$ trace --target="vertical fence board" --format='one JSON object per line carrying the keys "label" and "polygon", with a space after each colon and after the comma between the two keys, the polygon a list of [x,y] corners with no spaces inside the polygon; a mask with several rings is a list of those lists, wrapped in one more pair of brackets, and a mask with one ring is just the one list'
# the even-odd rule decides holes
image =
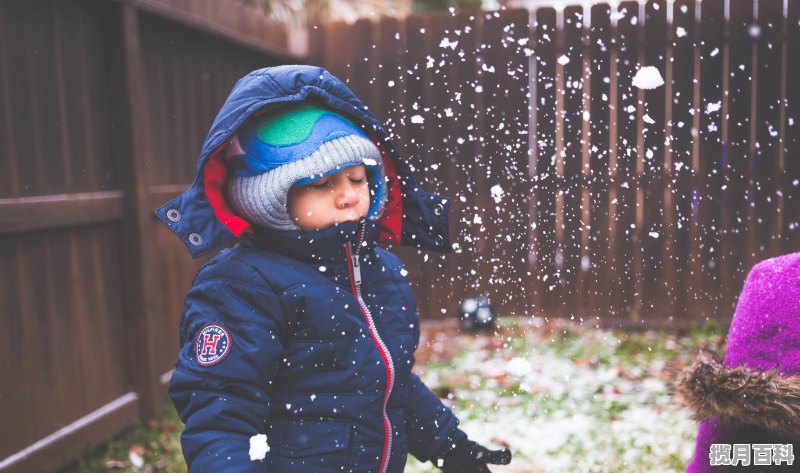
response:
{"label": "vertical fence board", "polygon": [[[410,15],[405,22],[406,51],[403,57],[405,61],[402,67],[404,78],[404,115],[401,119],[404,124],[404,139],[397,143],[399,152],[409,164],[415,178],[423,179],[425,145],[424,140],[424,124],[433,122],[424,110],[424,70],[427,64],[427,46],[425,17],[420,15]],[[398,252],[414,277],[410,279],[417,301],[418,309],[421,317],[436,317],[426,297],[427,275],[425,257],[422,252],[412,248],[403,248]]]}
{"label": "vertical fence board", "polygon": [[329,69],[327,62],[331,59],[325,55],[326,33],[325,25],[313,25],[308,27],[308,53],[307,60],[308,64],[321,66]]}
{"label": "vertical fence board", "polygon": [[581,296],[583,292],[581,263],[584,250],[581,239],[582,233],[582,206],[583,184],[582,179],[583,155],[584,43],[585,20],[582,6],[564,8],[562,56],[570,60],[563,65],[561,78],[557,86],[557,93],[562,95],[559,122],[563,123],[560,134],[562,138],[561,151],[557,159],[559,163],[560,187],[556,196],[560,201],[557,206],[558,216],[555,221],[556,238],[559,243],[555,259],[556,269],[559,275],[559,284],[553,292],[557,297],[557,302],[565,313],[576,314],[581,310]]}
{"label": "vertical fence board", "polygon": [[751,129],[754,125],[751,113],[751,100],[753,96],[754,77],[753,64],[753,41],[750,35],[750,28],[753,23],[753,1],[739,1],[736,8],[731,8],[728,26],[728,91],[727,134],[725,145],[727,163],[725,180],[730,192],[726,195],[729,226],[727,236],[729,250],[722,256],[733,262],[728,268],[734,278],[730,285],[727,302],[723,308],[723,314],[727,317],[732,316],[735,296],[741,288],[747,270],[754,263],[748,229],[750,225],[750,204],[753,190],[750,182],[750,165],[753,146],[751,139]]}
{"label": "vertical fence board", "polygon": [[59,193],[66,192],[65,183],[60,180],[63,170],[63,161],[59,150],[63,144],[58,142],[57,133],[53,133],[52,124],[59,122],[53,104],[57,102],[54,66],[54,43],[50,35],[52,28],[48,23],[52,18],[48,11],[49,4],[42,2],[27,2],[23,15],[23,20],[28,26],[26,30],[26,79],[28,90],[28,101],[33,121],[31,125],[34,130],[46,125],[48,132],[48,139],[34,139],[28,146],[29,158],[33,163],[37,193],[43,193],[45,189],[52,189]]}
{"label": "vertical fence board", "polygon": [[28,1],[24,5],[14,4],[17,8],[9,18],[19,18],[17,22],[8,22],[6,25],[8,37],[17,38],[17,47],[7,49],[9,63],[14,69],[9,76],[10,88],[14,93],[10,96],[13,121],[17,125],[14,129],[17,153],[24,151],[29,158],[17,161],[18,180],[20,181],[19,189],[22,195],[34,195],[41,192],[40,178],[37,172],[37,164],[41,159],[39,145],[33,131],[40,125],[38,110],[40,102],[33,86],[35,82],[32,77],[35,73],[38,54],[33,54],[36,47],[34,41],[36,34],[44,29],[40,23],[34,19],[45,15],[30,11],[36,6]]}
{"label": "vertical fence board", "polygon": [[530,274],[528,270],[528,257],[530,248],[526,237],[531,220],[528,210],[531,198],[530,189],[528,152],[531,144],[529,138],[529,114],[530,95],[528,87],[530,76],[525,49],[530,28],[530,16],[527,11],[518,9],[507,11],[505,16],[508,27],[505,37],[506,65],[501,74],[504,95],[508,104],[506,117],[503,143],[506,155],[510,162],[507,175],[510,180],[509,190],[505,192],[504,201],[511,199],[512,213],[509,232],[506,236],[511,262],[511,271],[510,284],[519,288],[513,296],[517,299],[511,305],[516,315],[532,315],[528,303],[530,296],[526,282]]}
{"label": "vertical fence board", "polygon": [[639,91],[630,84],[638,68],[641,32],[638,2],[621,2],[617,11],[618,16],[615,35],[617,72],[612,84],[616,84],[616,164],[612,169],[611,202],[615,202],[613,226],[611,230],[613,258],[610,271],[615,281],[611,295],[611,315],[615,317],[627,316],[638,313],[640,309],[638,300],[640,275],[639,253],[640,245],[636,223],[637,193],[638,182],[637,173],[637,150],[639,137],[641,133],[640,122],[637,115]]}
{"label": "vertical fence board", "polygon": [[474,291],[482,296],[489,297],[491,289],[489,279],[492,273],[492,269],[489,255],[492,250],[490,242],[484,226],[487,221],[488,211],[492,201],[488,193],[489,185],[489,167],[487,161],[485,138],[490,123],[486,119],[487,95],[483,89],[483,75],[482,70],[485,64],[483,46],[486,40],[484,16],[476,11],[472,24],[474,28],[472,43],[474,47],[471,57],[472,63],[468,66],[474,69],[467,75],[473,80],[470,84],[472,89],[468,95],[476,106],[476,112],[472,128],[468,136],[473,146],[474,159],[471,165],[470,173],[474,195],[466,203],[473,203],[470,212],[463,221],[473,249],[475,273],[474,284]]}
{"label": "vertical fence board", "polygon": [[724,11],[724,0],[710,0],[701,2],[699,47],[700,61],[700,91],[702,99],[698,104],[699,124],[698,132],[699,153],[694,166],[697,215],[694,258],[697,282],[694,286],[695,309],[697,317],[708,317],[718,305],[720,291],[711,289],[720,285],[720,208],[723,180],[722,116],[723,112],[722,103]]}
{"label": "vertical fence board", "polygon": [[[0,373],[18,373],[16,382],[24,386],[36,386],[35,381],[41,374],[41,370],[29,368],[41,358],[41,350],[37,350],[28,357],[24,349],[27,338],[26,333],[33,321],[27,313],[30,309],[25,303],[25,272],[27,267],[20,260],[19,243],[9,236],[2,236],[0,240],[0,261],[7,270],[0,272],[0,287],[5,288],[0,293],[0,309],[7,328],[0,337]],[[5,439],[0,445],[0,457],[5,457],[36,440],[37,412],[33,409],[27,422],[21,422],[16,426],[9,422],[0,423],[0,438]],[[0,415],[5,419],[13,419],[13,411],[26,405],[24,399],[27,394],[18,389],[6,390],[7,383],[0,387],[4,402],[0,404]]]}
{"label": "vertical fence board", "polygon": [[528,140],[521,137],[527,134],[527,73],[516,68],[521,59],[518,39],[527,37],[527,14],[520,15],[520,10],[511,10],[496,14],[484,13],[482,46],[484,50],[481,71],[484,100],[484,160],[486,167],[488,188],[482,190],[492,196],[484,216],[483,224],[487,230],[488,250],[483,257],[490,266],[489,290],[491,299],[506,311],[519,313],[526,304],[525,286],[521,276],[526,273],[527,257],[526,239],[528,220],[523,208],[527,208],[527,188],[525,184],[527,172],[527,146],[518,146]]}
{"label": "vertical fence board", "polygon": [[691,305],[686,296],[690,290],[691,254],[692,174],[694,141],[693,132],[695,99],[694,95],[696,71],[695,66],[695,43],[697,35],[695,18],[696,0],[680,0],[675,3],[673,12],[671,94],[672,98],[669,142],[670,154],[669,167],[666,172],[669,177],[667,184],[671,204],[665,207],[665,217],[669,215],[666,231],[671,241],[670,250],[666,257],[671,267],[668,273],[671,291],[670,298],[674,314],[685,314]]}
{"label": "vertical fence board", "polygon": [[753,23],[753,5],[751,1],[731,2],[727,28],[728,42],[727,107],[724,150],[727,162],[724,168],[726,189],[723,211],[726,222],[724,235],[726,248],[723,248],[721,257],[726,261],[726,268],[723,272],[723,288],[726,302],[721,306],[722,314],[726,317],[733,315],[735,298],[742,286],[746,272],[754,262],[750,251],[748,251],[749,203],[752,198],[752,189],[748,183],[750,157],[752,144],[750,139],[751,121],[751,106],[753,79],[753,42],[748,30]]}
{"label": "vertical fence board", "polygon": [[[665,148],[664,144],[666,119],[665,106],[665,88],[662,86],[644,91],[644,122],[642,130],[644,154],[638,157],[642,162],[642,178],[641,189],[643,200],[643,209],[641,230],[642,286],[642,315],[649,320],[653,320],[664,315],[664,308],[669,306],[664,285],[664,267],[662,259],[664,254],[665,242],[663,223],[663,171]],[[666,68],[666,41],[667,35],[666,12],[666,2],[662,0],[650,0],[645,7],[643,66],[656,67],[663,78]]]}
{"label": "vertical fence board", "polygon": [[785,96],[786,115],[785,119],[784,164],[783,181],[784,191],[783,212],[784,224],[782,233],[783,241],[781,252],[789,252],[796,249],[796,242],[800,241],[800,87],[796,86],[800,83],[800,2],[789,2],[786,22],[787,28],[785,45],[786,49]]}
{"label": "vertical fence board", "polygon": [[347,81],[349,77],[349,68],[351,61],[351,54],[352,42],[349,36],[349,29],[348,25],[342,22],[334,22],[326,24],[323,28],[325,36],[324,52],[325,62],[328,67],[329,72],[343,81]]}
{"label": "vertical fence board", "polygon": [[[429,192],[452,196],[448,189],[449,177],[455,170],[448,157],[449,151],[449,123],[453,120],[446,112],[453,83],[452,78],[447,72],[454,56],[450,48],[441,46],[444,41],[451,41],[450,24],[451,15],[445,11],[425,16],[424,26],[425,30],[423,37],[424,41],[425,61],[419,63],[422,70],[421,97],[420,110],[412,113],[419,113],[425,121],[419,125],[411,125],[421,127],[424,146],[421,156],[423,165],[416,174],[422,187]],[[427,291],[428,314],[432,317],[439,317],[453,310],[456,302],[451,300],[453,282],[449,256],[436,253],[423,254],[424,288],[436,287],[441,289],[436,291]]]}
{"label": "vertical fence board", "polygon": [[[0,129],[0,164],[6,172],[0,173],[0,188],[3,196],[15,196],[19,194],[20,176],[17,161],[11,157],[18,155],[18,149],[17,143],[20,127],[13,127],[9,126],[14,116],[14,101],[19,89],[15,86],[17,74],[15,64],[19,64],[19,59],[15,62],[14,57],[22,53],[20,47],[9,48],[10,41],[6,40],[16,31],[13,26],[13,21],[12,25],[4,26],[0,33],[0,111],[2,118]],[[0,18],[10,18],[17,13],[17,3],[7,2],[0,2]]]}
{"label": "vertical fence board", "polygon": [[122,32],[115,50],[120,61],[113,66],[122,78],[113,90],[114,120],[118,126],[114,134],[114,142],[122,151],[116,157],[122,178],[122,187],[127,195],[124,206],[128,218],[124,222],[121,228],[123,251],[122,262],[126,270],[121,276],[123,291],[121,302],[127,337],[127,360],[131,385],[140,395],[142,403],[142,416],[151,417],[156,411],[159,398],[156,388],[156,355],[151,335],[155,325],[153,297],[156,292],[151,274],[156,274],[154,250],[146,233],[152,220],[146,192],[149,186],[147,160],[152,158],[152,145],[148,128],[149,118],[143,81],[143,64],[139,32],[138,13],[130,4],[124,4],[112,19],[112,25]]}
{"label": "vertical fence board", "polygon": [[758,34],[756,40],[756,75],[755,80],[757,84],[756,107],[756,141],[752,164],[754,187],[754,219],[751,223],[756,242],[755,249],[757,261],[778,253],[780,234],[780,213],[775,210],[780,204],[779,149],[780,110],[781,106],[780,85],[782,45],[783,0],[759,0],[757,14]]}
{"label": "vertical fence board", "polygon": [[350,63],[350,67],[348,75],[348,85],[353,91],[367,106],[371,106],[374,101],[373,90],[371,86],[371,78],[369,61],[373,51],[373,22],[368,19],[360,19],[350,26],[350,39],[348,44]]}
{"label": "vertical fence board", "polygon": [[610,261],[608,242],[609,236],[609,193],[610,123],[611,68],[610,64],[611,32],[611,11],[609,5],[602,4],[591,7],[591,29],[589,38],[590,68],[589,76],[590,84],[589,106],[590,116],[589,161],[589,238],[588,245],[589,267],[587,273],[587,284],[584,291],[584,299],[587,304],[587,312],[594,316],[605,316],[609,309],[609,296],[610,282],[608,268]]}
{"label": "vertical fence board", "polygon": [[[172,61],[166,60],[166,53],[168,46],[161,43],[163,36],[163,30],[159,28],[157,23],[144,17],[141,23],[143,49],[148,53],[144,55],[145,69],[149,86],[148,100],[152,123],[159,125],[151,127],[152,132],[153,154],[158,158],[153,161],[154,171],[152,175],[154,184],[165,184],[177,182],[175,169],[182,160],[171,152],[171,147],[175,144],[168,138],[172,127],[167,125],[171,115],[168,111],[167,98],[169,93],[168,68]],[[167,156],[175,156],[175,159],[168,159]]]}
{"label": "vertical fence board", "polygon": [[474,222],[478,209],[486,206],[488,198],[481,190],[485,176],[477,161],[480,153],[479,132],[483,115],[476,87],[478,81],[477,48],[479,43],[480,19],[472,13],[459,13],[451,24],[454,35],[450,40],[457,40],[458,44],[452,54],[457,56],[451,63],[449,73],[452,78],[450,95],[454,118],[450,123],[450,140],[449,145],[451,165],[456,171],[452,186],[448,193],[453,199],[451,226],[451,233],[458,246],[450,257],[456,266],[452,281],[447,282],[453,289],[452,306],[465,297],[484,294],[483,279],[479,273],[481,268],[479,258],[484,257],[478,246],[480,233]]}
{"label": "vertical fence board", "polygon": [[557,305],[553,290],[557,286],[555,259],[555,195],[557,190],[556,183],[556,150],[555,146],[556,126],[556,90],[557,86],[556,69],[556,11],[551,8],[542,8],[536,11],[535,44],[536,91],[535,114],[536,132],[535,173],[532,177],[533,183],[533,197],[535,204],[535,240],[531,243],[535,246],[534,289],[542,303],[540,309],[547,315],[554,315]]}
{"label": "vertical fence board", "polygon": [[74,74],[67,74],[67,91],[72,152],[73,159],[79,160],[72,164],[73,169],[72,176],[77,181],[73,191],[98,191],[116,188],[116,174],[112,161],[106,158],[111,154],[111,142],[106,135],[95,132],[109,122],[109,112],[104,92],[109,88],[105,81],[107,62],[106,54],[94,45],[103,44],[107,36],[103,24],[103,11],[94,11],[92,15],[72,7],[65,9],[70,11],[67,21],[62,21],[65,36],[75,38],[74,45],[69,41],[64,41],[64,48],[71,53],[65,57],[66,67]]}
{"label": "vertical fence board", "polygon": [[[379,30],[379,39],[376,53],[379,57],[379,71],[376,80],[376,90],[380,96],[378,113],[377,117],[392,137],[402,136],[403,106],[402,86],[403,80],[403,56],[405,52],[405,35],[401,33],[401,23],[395,18],[382,18]],[[384,54],[384,51],[393,51],[395,54]]]}
{"label": "vertical fence board", "polygon": [[[63,32],[64,26],[60,20],[64,14],[57,3],[51,11],[52,21],[51,31],[53,32],[54,54],[54,73],[56,86],[55,90],[57,101],[52,104],[58,117],[55,123],[58,131],[61,154],[61,160],[63,161],[62,178],[65,182],[66,192],[74,192],[74,185],[70,162],[78,159],[83,159],[85,155],[78,157],[72,156],[72,136],[69,131],[70,117],[67,111],[67,75],[64,71],[64,65],[68,59],[72,59],[69,55],[69,47],[63,39]],[[69,63],[74,64],[74,60]]]}
{"label": "vertical fence board", "polygon": [[384,123],[385,110],[387,102],[382,93],[386,86],[379,83],[383,66],[384,58],[380,51],[381,43],[383,22],[379,19],[371,22],[369,31],[370,35],[368,44],[369,48],[365,53],[365,62],[367,78],[366,86],[368,94],[364,99],[370,112],[376,116],[379,122]]}

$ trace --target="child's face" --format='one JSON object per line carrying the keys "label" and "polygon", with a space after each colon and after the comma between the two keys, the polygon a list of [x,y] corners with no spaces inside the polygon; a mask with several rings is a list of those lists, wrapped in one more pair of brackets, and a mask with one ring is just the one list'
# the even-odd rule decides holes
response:
{"label": "child's face", "polygon": [[345,168],[333,174],[320,178],[305,185],[293,187],[287,193],[287,209],[290,217],[301,230],[306,231],[323,229],[335,224],[351,221],[357,221],[368,214],[370,202],[370,195],[365,166],[359,165]]}

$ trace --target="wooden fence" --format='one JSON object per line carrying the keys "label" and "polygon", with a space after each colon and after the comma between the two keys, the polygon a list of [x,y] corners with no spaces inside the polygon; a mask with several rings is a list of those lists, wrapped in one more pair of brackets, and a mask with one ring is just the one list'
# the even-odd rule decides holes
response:
{"label": "wooden fence", "polygon": [[200,147],[213,117],[237,78],[254,68],[299,60],[287,53],[284,28],[230,0],[72,0],[0,1],[0,269],[0,463],[0,472],[52,471],[139,419],[154,415],[160,404],[178,348],[178,326],[182,303],[197,266],[180,242],[153,218],[152,210],[190,184]]}
{"label": "wooden fence", "polygon": [[[331,25],[312,30],[310,62],[325,65],[348,84],[386,123],[425,189],[454,196],[453,236],[458,250],[448,258],[403,250],[424,318],[451,314],[463,296],[488,294],[502,313],[572,316],[618,323],[676,324],[728,318],[746,271],[760,258],[800,249],[800,168],[797,127],[800,122],[800,2],[781,0],[677,0],[553,10],[445,14]],[[256,67],[304,60],[288,54],[284,29],[228,0],[19,0],[0,3],[0,281],[0,471],[51,471],[130,423],[155,413],[175,358],[182,301],[197,267],[176,238],[153,218],[151,210],[189,185],[203,136],[236,78]],[[657,67],[667,84],[649,91],[631,87],[632,75],[643,65]]]}
{"label": "wooden fence", "polygon": [[[558,315],[625,325],[674,325],[729,319],[745,275],[754,263],[769,256],[800,250],[800,81],[800,2],[781,0],[658,0],[562,9],[446,14],[329,25],[315,31],[311,41],[312,61],[324,64],[356,91],[387,125],[415,166],[424,187],[455,197],[454,237],[460,249],[450,258],[404,252],[424,316],[452,313],[462,296],[487,294],[502,313]],[[632,87],[633,78],[641,66],[655,66],[666,83],[651,90]]]}

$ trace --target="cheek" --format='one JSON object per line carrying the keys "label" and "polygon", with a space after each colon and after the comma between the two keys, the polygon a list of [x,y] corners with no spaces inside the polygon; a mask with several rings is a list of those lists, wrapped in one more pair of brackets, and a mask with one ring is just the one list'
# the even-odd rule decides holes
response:
{"label": "cheek", "polygon": [[371,196],[369,186],[365,185],[360,189],[359,196],[359,208],[363,208],[365,213],[369,209],[371,200]]}
{"label": "cheek", "polygon": [[313,199],[310,198],[309,193],[301,190],[293,192],[291,190],[287,196],[287,211],[292,218],[305,216],[309,211],[313,211]]}

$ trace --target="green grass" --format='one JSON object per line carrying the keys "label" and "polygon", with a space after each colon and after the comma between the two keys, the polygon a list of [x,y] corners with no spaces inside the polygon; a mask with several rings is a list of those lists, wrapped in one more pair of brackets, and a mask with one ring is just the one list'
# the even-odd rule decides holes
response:
{"label": "green grass", "polygon": [[[138,424],[110,441],[107,445],[83,455],[76,464],[64,469],[62,473],[106,473],[110,471],[122,472],[183,473],[187,471],[181,452],[179,436],[183,426],[171,402],[167,401],[162,405],[160,420],[151,422],[147,425]],[[131,451],[141,456],[143,463],[141,467],[135,466],[131,460]]]}
{"label": "green grass", "polygon": [[[602,473],[663,472],[680,471],[685,467],[697,426],[681,408],[672,404],[666,389],[670,376],[691,361],[697,348],[707,348],[721,354],[725,328],[713,323],[678,333],[646,331],[628,332],[598,329],[564,321],[549,321],[543,324],[541,319],[503,318],[496,333],[481,335],[447,332],[447,344],[439,344],[449,350],[417,369],[431,389],[451,406],[470,435],[483,443],[508,442],[516,458],[509,467],[491,469],[495,472],[581,471]],[[186,469],[180,450],[179,436],[183,425],[168,400],[157,422],[133,427],[96,451],[89,452],[64,472],[109,472],[184,473]],[[410,456],[406,473],[431,473],[440,471],[429,464],[422,465]],[[144,464],[138,467],[132,464],[131,451],[140,453]],[[574,432],[569,431],[574,424],[585,426]],[[442,332],[442,327],[434,327],[429,333]],[[547,440],[558,440],[548,447]]]}

